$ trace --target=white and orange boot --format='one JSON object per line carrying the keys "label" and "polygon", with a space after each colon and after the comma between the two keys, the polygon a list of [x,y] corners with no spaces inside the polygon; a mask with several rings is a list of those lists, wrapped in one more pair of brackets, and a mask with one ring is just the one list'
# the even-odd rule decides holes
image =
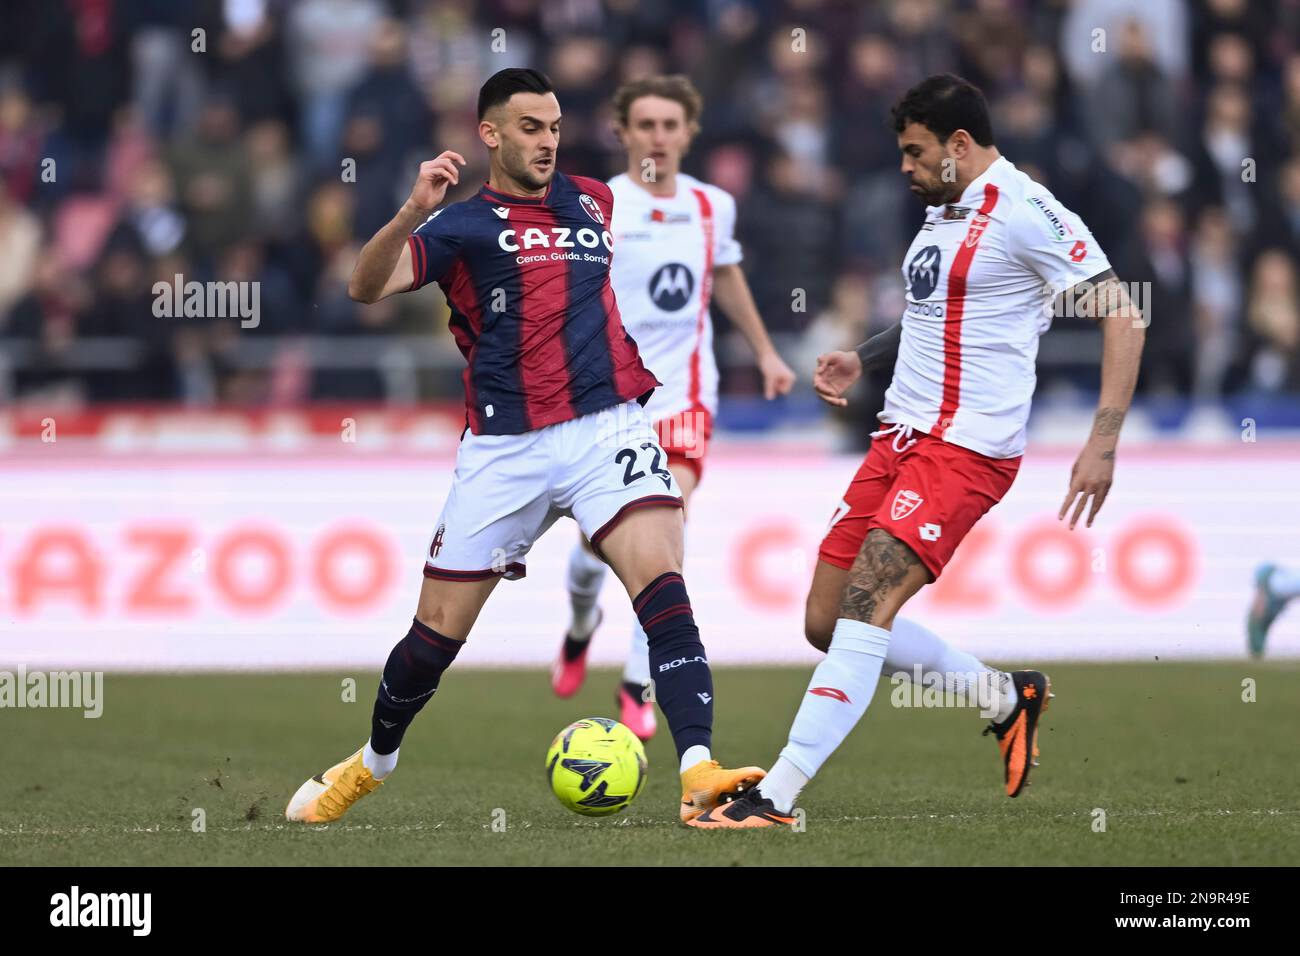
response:
{"label": "white and orange boot", "polygon": [[331,768],[308,779],[291,798],[285,813],[287,820],[308,823],[329,823],[338,820],[356,802],[382,785],[363,764],[361,749]]}

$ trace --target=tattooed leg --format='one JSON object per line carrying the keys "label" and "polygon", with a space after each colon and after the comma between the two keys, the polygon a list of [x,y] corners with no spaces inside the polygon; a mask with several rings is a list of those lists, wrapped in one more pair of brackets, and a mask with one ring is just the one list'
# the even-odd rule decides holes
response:
{"label": "tattooed leg", "polygon": [[902,605],[931,579],[930,573],[910,547],[879,528],[870,531],[849,573],[841,605],[840,617],[888,629]]}

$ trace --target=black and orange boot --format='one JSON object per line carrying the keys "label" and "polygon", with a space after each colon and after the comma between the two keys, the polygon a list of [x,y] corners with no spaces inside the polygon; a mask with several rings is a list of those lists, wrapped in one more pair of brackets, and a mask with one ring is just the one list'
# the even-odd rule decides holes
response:
{"label": "black and orange boot", "polygon": [[771,800],[761,795],[756,787],[746,790],[730,802],[722,803],[688,821],[686,825],[700,829],[728,829],[787,827],[795,823],[797,819],[791,815],[779,813]]}
{"label": "black and orange boot", "polygon": [[996,736],[1003,760],[1006,791],[1009,797],[1016,797],[1028,783],[1030,768],[1037,765],[1038,750],[1037,735],[1039,718],[1047,708],[1052,697],[1049,677],[1039,671],[1025,670],[1010,673],[1017,695],[1017,705],[1004,721],[990,724],[984,731],[985,735],[992,733]]}

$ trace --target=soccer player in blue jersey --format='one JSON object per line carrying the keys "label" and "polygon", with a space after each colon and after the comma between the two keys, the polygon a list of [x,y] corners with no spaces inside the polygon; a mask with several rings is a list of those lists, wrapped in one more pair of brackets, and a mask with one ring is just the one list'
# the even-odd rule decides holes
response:
{"label": "soccer player in blue jersey", "polygon": [[395,769],[402,736],[458,654],[498,580],[524,577],[526,552],[560,515],[570,515],[624,585],[647,637],[656,697],[677,747],[683,790],[679,816],[684,823],[716,806],[725,794],[748,790],[764,776],[760,768],[724,769],[711,757],[714,686],[681,573],[683,554],[682,498],[654,428],[642,408],[659,381],[643,366],[634,340],[624,331],[610,281],[612,194],[603,182],[556,171],[562,112],[547,77],[532,69],[505,69],[492,76],[479,91],[479,134],[490,157],[490,176],[474,197],[439,209],[449,186],[458,183],[462,156],[449,150],[423,165],[404,207],[362,249],[348,289],[352,298],[369,303],[437,281],[451,308],[450,326],[465,359],[466,430],[459,445],[453,482],[426,555],[423,584],[411,629],[394,648],[385,665],[366,744],[346,759],[304,782],[288,804],[286,818],[315,824],[336,820]]}

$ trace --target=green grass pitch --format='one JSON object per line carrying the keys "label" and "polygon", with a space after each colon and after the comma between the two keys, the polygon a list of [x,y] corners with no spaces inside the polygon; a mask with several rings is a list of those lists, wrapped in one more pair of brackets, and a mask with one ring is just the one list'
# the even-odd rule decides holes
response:
{"label": "green grass pitch", "polygon": [[[0,865],[275,865],[472,864],[905,865],[917,864],[1208,865],[1300,863],[1300,664],[1241,662],[1060,665],[1049,669],[1057,696],[1039,731],[1043,760],[1021,798],[1005,798],[996,746],[974,710],[894,709],[883,683],[866,717],[801,798],[807,822],[804,832],[701,833],[677,825],[678,782],[671,742],[664,730],[649,744],[649,782],[635,805],[617,817],[594,821],[565,812],[550,794],[542,766],[553,733],[577,717],[611,715],[614,672],[594,672],[580,695],[566,702],[552,698],[544,671],[453,671],[407,735],[399,768],[384,786],[331,827],[307,828],[283,822],[283,805],[303,779],[352,752],[366,737],[376,676],[357,674],[356,703],[342,701],[343,674],[106,675],[103,717],[85,720],[79,711],[2,710],[0,721]],[[715,752],[725,763],[771,765],[810,676],[806,669],[717,669]],[[1242,702],[1244,678],[1255,680],[1257,701]],[[194,809],[204,810],[206,832],[193,832]],[[1096,832],[1096,808],[1105,811],[1105,832]]]}

